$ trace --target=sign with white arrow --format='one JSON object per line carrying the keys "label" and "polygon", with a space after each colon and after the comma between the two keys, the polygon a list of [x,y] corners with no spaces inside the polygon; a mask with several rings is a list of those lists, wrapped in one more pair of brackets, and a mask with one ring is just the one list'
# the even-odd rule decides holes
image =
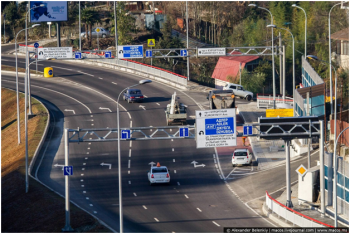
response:
{"label": "sign with white arrow", "polygon": [[195,168],[198,167],[205,167],[205,164],[203,164],[197,165],[198,162],[194,161],[190,163],[195,165],[194,166]]}
{"label": "sign with white arrow", "polygon": [[121,138],[124,139],[130,139],[130,134],[131,136],[130,131],[131,130],[122,130],[121,133]]}
{"label": "sign with white arrow", "polygon": [[75,113],[75,111],[74,110],[70,110],[66,109],[63,111],[72,111],[73,113],[74,115]]}
{"label": "sign with white arrow", "polygon": [[112,164],[103,163],[103,162],[99,165],[104,166],[109,166],[109,170],[110,168],[111,170]]}
{"label": "sign with white arrow", "polygon": [[145,108],[145,106],[140,105],[139,107],[143,109],[143,110],[147,110]]}
{"label": "sign with white arrow", "polygon": [[56,164],[53,166],[57,167],[61,167],[62,169],[63,170],[64,170],[64,166],[66,165],[62,165]]}

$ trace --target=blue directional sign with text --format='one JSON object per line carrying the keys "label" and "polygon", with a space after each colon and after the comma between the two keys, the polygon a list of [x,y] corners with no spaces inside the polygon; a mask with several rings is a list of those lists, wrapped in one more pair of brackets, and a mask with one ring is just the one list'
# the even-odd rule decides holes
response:
{"label": "blue directional sign with text", "polygon": [[152,57],[152,50],[146,50],[146,58]]}
{"label": "blue directional sign with text", "polygon": [[253,133],[253,126],[243,126],[243,135],[252,135]]}
{"label": "blue directional sign with text", "polygon": [[180,137],[188,137],[189,135],[189,129],[187,128],[181,128],[180,127],[179,132]]}
{"label": "blue directional sign with text", "polygon": [[130,139],[130,130],[122,130],[121,133],[121,139]]}
{"label": "blue directional sign with text", "polygon": [[73,166],[64,166],[64,176],[69,176],[73,175]]}
{"label": "blue directional sign with text", "polygon": [[118,46],[118,58],[143,58],[143,45],[129,45],[127,46]]}
{"label": "blue directional sign with text", "polygon": [[112,55],[111,51],[106,51],[105,54],[105,58],[111,58],[112,56]]}
{"label": "blue directional sign with text", "polygon": [[81,59],[82,57],[82,56],[81,52],[76,52],[75,55],[75,59]]}
{"label": "blue directional sign with text", "polygon": [[206,119],[205,122],[205,135],[209,135],[228,134],[233,134],[234,132],[234,128],[233,117],[228,117],[226,118],[220,118]]}
{"label": "blue directional sign with text", "polygon": [[180,50],[180,55],[183,56],[187,56],[187,50]]}
{"label": "blue directional sign with text", "polygon": [[39,43],[35,42],[37,43],[34,43],[34,47],[37,48],[39,47]]}

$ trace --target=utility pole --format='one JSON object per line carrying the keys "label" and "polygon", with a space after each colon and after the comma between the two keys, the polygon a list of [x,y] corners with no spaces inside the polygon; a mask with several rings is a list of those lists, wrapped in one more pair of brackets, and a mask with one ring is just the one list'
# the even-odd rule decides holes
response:
{"label": "utility pole", "polygon": [[114,1],[114,8],[115,24],[115,47],[116,51],[115,54],[116,52],[117,63],[118,65],[118,36],[117,29],[118,31],[117,22],[117,16],[116,11],[117,3],[118,2]]}
{"label": "utility pole", "polygon": [[5,29],[5,20],[6,14],[3,15],[4,23],[4,45],[6,42]]}
{"label": "utility pole", "polygon": [[[282,86],[283,88],[282,75],[282,56],[280,53],[279,57],[280,67],[280,93],[282,96],[283,92],[283,90]],[[279,32],[279,50],[281,50],[282,44],[281,36],[281,32]],[[294,109],[296,108],[294,107],[293,107]],[[294,100],[294,97],[293,98]]]}
{"label": "utility pole", "polygon": [[[186,1],[186,25],[187,31],[186,29],[187,37],[187,56],[188,54],[189,39],[188,35],[189,31],[188,18],[188,1]],[[189,57],[188,55],[187,57],[187,79],[189,82],[190,78],[189,65]]]}

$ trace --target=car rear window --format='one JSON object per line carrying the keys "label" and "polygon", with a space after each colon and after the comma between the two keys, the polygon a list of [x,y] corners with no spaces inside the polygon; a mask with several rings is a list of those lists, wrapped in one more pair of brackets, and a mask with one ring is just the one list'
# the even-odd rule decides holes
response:
{"label": "car rear window", "polygon": [[247,156],[247,152],[236,152],[235,151],[234,156]]}
{"label": "car rear window", "polygon": [[130,91],[130,94],[141,94],[141,92],[139,91]]}
{"label": "car rear window", "polygon": [[152,173],[167,173],[167,169],[165,168],[154,168],[153,170],[152,168]]}

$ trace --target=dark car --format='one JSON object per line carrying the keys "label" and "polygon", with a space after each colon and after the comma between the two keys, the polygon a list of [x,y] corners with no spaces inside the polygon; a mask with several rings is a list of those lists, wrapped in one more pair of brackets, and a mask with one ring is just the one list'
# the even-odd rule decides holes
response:
{"label": "dark car", "polygon": [[128,103],[133,102],[142,102],[144,98],[143,94],[142,94],[141,90],[137,89],[129,89],[125,91],[123,95],[123,99],[124,101],[128,101]]}

